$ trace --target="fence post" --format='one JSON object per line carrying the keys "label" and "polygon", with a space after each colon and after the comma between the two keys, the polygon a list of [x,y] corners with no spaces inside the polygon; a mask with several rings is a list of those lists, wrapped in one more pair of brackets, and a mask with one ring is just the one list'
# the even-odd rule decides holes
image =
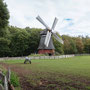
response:
{"label": "fence post", "polygon": [[4,89],[7,90],[8,90],[8,84],[6,76],[4,78]]}
{"label": "fence post", "polygon": [[7,79],[10,83],[10,79],[11,73],[10,68],[8,68],[7,77]]}

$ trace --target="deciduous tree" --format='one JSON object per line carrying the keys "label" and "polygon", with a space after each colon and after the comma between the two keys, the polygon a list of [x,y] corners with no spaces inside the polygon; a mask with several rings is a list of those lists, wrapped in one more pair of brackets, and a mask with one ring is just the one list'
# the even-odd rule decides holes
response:
{"label": "deciduous tree", "polygon": [[0,37],[5,37],[7,33],[7,29],[9,16],[9,11],[8,11],[6,3],[5,4],[3,0],[0,0]]}

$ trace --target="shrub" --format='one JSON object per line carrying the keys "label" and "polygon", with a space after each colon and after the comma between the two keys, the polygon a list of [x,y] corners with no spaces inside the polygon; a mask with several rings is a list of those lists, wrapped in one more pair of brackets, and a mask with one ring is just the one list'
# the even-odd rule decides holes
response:
{"label": "shrub", "polygon": [[13,84],[14,87],[16,87],[20,86],[19,79],[17,75],[15,74],[17,73],[11,72],[11,80],[10,78],[11,84]]}

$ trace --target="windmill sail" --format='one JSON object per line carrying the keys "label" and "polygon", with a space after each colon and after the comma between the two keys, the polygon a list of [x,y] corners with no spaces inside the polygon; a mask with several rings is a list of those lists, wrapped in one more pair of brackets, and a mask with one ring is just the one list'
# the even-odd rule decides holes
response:
{"label": "windmill sail", "polygon": [[63,44],[64,43],[62,39],[57,36],[56,33],[53,33],[53,35],[57,41],[58,41]]}
{"label": "windmill sail", "polygon": [[46,47],[48,39],[49,35],[49,31],[47,31],[47,33],[44,44]]}
{"label": "windmill sail", "polygon": [[45,39],[45,43],[44,43],[47,48],[48,46],[50,41],[51,35],[52,34],[51,31],[54,30],[55,27],[58,20],[59,19],[55,18],[51,29],[50,31],[47,31],[47,34]]}
{"label": "windmill sail", "polygon": [[43,44],[48,48],[48,47],[50,43],[51,35],[52,35],[52,33],[56,40],[57,40],[61,43],[63,44],[63,40],[59,38],[56,34],[51,31],[54,30],[58,20],[56,17],[55,17],[51,30],[45,22],[44,22],[40,16],[37,16],[36,19],[40,22],[46,27],[46,31],[47,33],[43,35],[46,35],[45,40]]}
{"label": "windmill sail", "polygon": [[40,16],[37,16],[36,19],[43,24],[46,28],[46,29],[50,29],[46,23],[42,20]]}
{"label": "windmill sail", "polygon": [[58,19],[55,17],[51,30],[55,30],[54,29],[57,23]]}
{"label": "windmill sail", "polygon": [[51,32],[48,31],[45,39],[45,43],[44,43],[46,47],[48,47],[51,36]]}

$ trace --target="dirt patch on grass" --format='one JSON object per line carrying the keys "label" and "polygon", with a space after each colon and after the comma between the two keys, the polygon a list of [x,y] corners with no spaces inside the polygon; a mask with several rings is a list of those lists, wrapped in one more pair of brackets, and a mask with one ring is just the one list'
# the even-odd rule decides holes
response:
{"label": "dirt patch on grass", "polygon": [[[16,72],[17,74],[20,78],[20,82],[22,90],[74,90],[72,89],[81,90],[89,90],[89,89],[85,87],[90,86],[90,79],[88,79],[84,77],[81,77],[77,76],[79,77],[75,77],[72,75],[65,75],[58,73],[48,73],[49,77],[50,75],[54,77],[43,78],[44,77],[42,77],[38,79],[37,80],[37,78],[33,81],[35,81],[32,85],[32,83],[33,77],[31,81],[29,77],[28,79],[28,76],[32,76],[36,74],[37,73],[35,73],[32,71],[28,69],[26,69],[23,67],[21,67],[18,65],[13,64],[12,66],[12,64],[0,63],[1,65],[7,69],[9,68],[7,67],[10,67],[12,71]],[[58,76],[60,78],[64,78],[66,79],[68,78],[72,81],[67,81],[69,82],[60,80],[58,82],[55,77]],[[39,71],[37,75],[41,74],[39,73]],[[42,74],[44,74],[43,71]],[[38,83],[34,83],[36,82]],[[38,80],[38,82],[37,81]]]}

